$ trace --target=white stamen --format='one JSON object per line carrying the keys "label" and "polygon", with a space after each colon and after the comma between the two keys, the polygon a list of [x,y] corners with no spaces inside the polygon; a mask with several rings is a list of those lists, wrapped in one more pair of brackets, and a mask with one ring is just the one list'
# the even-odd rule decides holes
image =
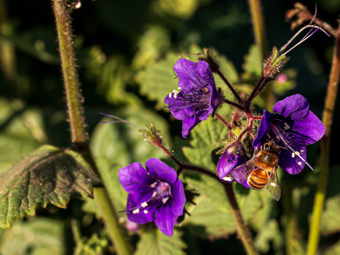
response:
{"label": "white stamen", "polygon": [[167,95],[171,98],[172,97],[172,93],[170,93]]}
{"label": "white stamen", "polygon": [[233,177],[226,175],[228,176],[223,177],[222,179],[229,182],[232,181],[233,181]]}
{"label": "white stamen", "polygon": [[296,151],[295,150],[295,154],[298,156],[300,156],[300,153]]}
{"label": "white stamen", "polygon": [[156,196],[157,194],[156,190],[154,193],[153,191],[152,197]]}
{"label": "white stamen", "polygon": [[148,214],[148,210],[144,210],[144,212],[143,210],[144,214]]}
{"label": "white stamen", "polygon": [[285,130],[287,130],[291,127],[286,123],[284,122],[283,129]]}
{"label": "white stamen", "polygon": [[138,214],[140,211],[138,208],[132,211],[134,212],[131,213],[135,214]]}
{"label": "white stamen", "polygon": [[165,204],[166,204],[166,203],[169,199],[169,197],[166,197],[162,199],[162,203]]}
{"label": "white stamen", "polygon": [[298,164],[300,167],[302,164],[302,162],[299,161]]}
{"label": "white stamen", "polygon": [[157,182],[155,182],[150,185],[151,188],[155,188],[157,184]]}
{"label": "white stamen", "polygon": [[144,202],[140,205],[144,208],[148,206],[148,203],[146,202]]}
{"label": "white stamen", "polygon": [[293,152],[292,154],[292,158],[294,158],[296,154]]}

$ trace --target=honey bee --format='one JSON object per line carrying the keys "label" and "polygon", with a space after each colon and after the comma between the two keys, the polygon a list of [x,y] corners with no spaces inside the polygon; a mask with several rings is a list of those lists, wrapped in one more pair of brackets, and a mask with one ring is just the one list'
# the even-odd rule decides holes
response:
{"label": "honey bee", "polygon": [[237,171],[241,174],[235,174],[235,179],[242,183],[247,183],[249,187],[255,190],[259,190],[265,188],[272,195],[274,199],[278,201],[281,196],[281,190],[276,171],[278,166],[280,150],[281,148],[272,142],[274,141],[270,141],[262,145],[260,150],[255,157],[244,164],[237,167],[232,172]]}

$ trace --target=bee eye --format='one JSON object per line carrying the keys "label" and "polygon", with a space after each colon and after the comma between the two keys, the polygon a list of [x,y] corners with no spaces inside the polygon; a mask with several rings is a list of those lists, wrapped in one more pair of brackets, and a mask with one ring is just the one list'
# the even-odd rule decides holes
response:
{"label": "bee eye", "polygon": [[271,148],[272,147],[268,144],[265,144],[264,146],[265,150],[269,151]]}

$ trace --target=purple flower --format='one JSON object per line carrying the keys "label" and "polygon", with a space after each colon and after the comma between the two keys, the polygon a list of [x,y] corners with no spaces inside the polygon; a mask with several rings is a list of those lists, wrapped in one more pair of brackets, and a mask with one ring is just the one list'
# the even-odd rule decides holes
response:
{"label": "purple flower", "polygon": [[197,63],[184,59],[179,59],[175,65],[174,70],[176,73],[179,81],[178,86],[180,91],[175,91],[167,96],[164,101],[168,106],[171,113],[176,119],[183,120],[182,125],[182,136],[186,137],[193,128],[201,121],[207,119],[210,114],[214,112],[214,111],[222,101],[222,99],[217,91],[212,73],[207,62],[201,60]]}
{"label": "purple flower", "polygon": [[259,126],[257,135],[253,142],[253,146],[258,149],[268,140],[272,140],[281,147],[281,150],[279,158],[279,165],[290,174],[296,174],[300,173],[306,164],[312,169],[312,167],[306,162],[306,146],[314,143],[322,138],[325,132],[325,127],[315,114],[309,110],[309,105],[307,100],[301,94],[295,94],[284,99],[276,103],[273,108],[274,113],[271,113],[265,110],[263,117]]}
{"label": "purple flower", "polygon": [[152,158],[145,162],[146,170],[138,161],[120,169],[118,176],[120,182],[124,189],[129,193],[127,201],[127,208],[126,210],[128,219],[139,224],[143,224],[154,221],[158,228],[165,234],[172,237],[175,223],[178,217],[183,214],[184,206],[186,201],[183,184],[177,177],[176,171],[158,159]]}
{"label": "purple flower", "polygon": [[[220,159],[217,166],[217,173],[219,177],[222,181],[225,181],[230,183],[236,180],[242,179],[237,177],[237,175],[242,173],[239,171],[233,171],[232,173],[232,170],[241,165],[245,163],[248,159],[248,158],[242,147],[243,146],[237,146],[237,144],[233,144],[227,148]],[[249,188],[248,184],[245,182],[240,183],[242,184]]]}

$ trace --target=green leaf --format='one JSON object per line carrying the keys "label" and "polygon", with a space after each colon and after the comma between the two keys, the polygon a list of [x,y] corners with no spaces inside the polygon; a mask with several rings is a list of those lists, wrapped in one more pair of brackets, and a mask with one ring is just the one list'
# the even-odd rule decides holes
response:
{"label": "green leaf", "polygon": [[96,182],[98,182],[97,178],[90,167],[80,155],[70,149],[62,150],[52,146],[44,145],[22,160],[0,176],[0,228],[8,228],[15,219],[27,215],[34,215],[36,207],[39,205],[46,206],[49,202],[58,207],[65,208],[72,194],[79,194],[84,197],[92,195],[92,185]]}
{"label": "green leaf", "polygon": [[76,245],[74,252],[74,255],[99,255],[106,254],[105,251],[106,251],[109,244],[109,242],[107,238],[98,236],[98,233],[93,233],[90,238],[82,237],[82,239],[81,240],[77,240]]}
{"label": "green leaf", "polygon": [[[149,123],[153,123],[163,137],[165,144],[169,144],[169,131],[167,122],[160,116],[152,112],[142,108],[129,108],[123,108],[112,113],[121,118],[136,124],[137,126],[122,123],[102,124],[97,125],[93,133],[90,144],[94,156],[101,176],[104,184],[117,210],[121,210],[125,208],[127,194],[118,181],[118,173],[119,169],[133,162],[141,162],[143,165],[150,157],[159,158],[166,156],[160,149],[154,147],[149,143],[144,141],[144,135],[138,130]],[[91,208],[91,204],[87,204],[86,208],[92,212],[96,211],[96,207]],[[108,121],[113,120],[105,117],[102,121]]]}
{"label": "green leaf", "polygon": [[[188,187],[201,195],[193,200],[198,205],[189,207],[188,210],[191,216],[186,218],[185,224],[189,226],[193,234],[203,237],[207,235],[214,237],[221,237],[236,231],[234,220],[223,186],[219,181],[205,175],[191,172],[188,169],[183,176],[184,181],[188,184]],[[209,118],[208,120],[201,123],[191,131],[192,139],[189,147],[184,147],[182,151],[191,164],[206,168],[216,174],[216,166],[218,159],[216,152],[223,144],[223,140],[226,138],[228,130],[216,119]],[[255,215],[262,205],[262,200],[259,192],[244,188],[242,185],[236,184],[235,193],[244,217],[246,221],[250,220]]]}
{"label": "green leaf", "polygon": [[340,240],[338,240],[335,244],[325,250],[322,254],[325,255],[339,255],[340,253]]}
{"label": "green leaf", "polygon": [[45,255],[47,254],[52,255],[64,255],[66,252],[64,236],[65,236],[65,231],[63,222],[59,220],[55,220],[44,218],[36,218],[27,222],[16,222],[11,229],[6,231],[3,237],[1,248],[1,255]]}
{"label": "green leaf", "polygon": [[340,231],[340,221],[339,217],[340,205],[340,199],[339,186],[338,181],[340,177],[340,166],[335,166],[330,169],[330,174],[327,189],[327,197],[325,203],[325,208],[322,215],[321,222],[320,232],[325,235],[333,233]]}
{"label": "green leaf", "polygon": [[136,249],[135,255],[183,255],[186,253],[182,250],[186,248],[185,243],[181,240],[181,236],[179,232],[175,230],[174,235],[170,237],[166,235],[155,229],[154,231],[144,232],[137,246],[137,251]]}
{"label": "green leaf", "polygon": [[274,254],[285,254],[282,252],[283,248],[283,239],[280,233],[279,223],[275,220],[273,219],[269,221],[264,223],[261,227],[261,228],[256,237],[255,242],[257,249],[263,253],[268,253],[270,249],[270,242],[272,242],[275,250],[278,252]]}
{"label": "green leaf", "polygon": [[262,63],[260,50],[256,45],[252,45],[249,50],[249,52],[245,57],[245,61],[243,65],[244,72],[243,77],[244,79],[248,79],[255,76],[255,78],[260,77],[262,72]]}
{"label": "green leaf", "polygon": [[151,100],[157,101],[158,109],[165,104],[163,102],[165,97],[171,92],[178,89],[178,81],[175,73],[172,68],[179,58],[175,54],[171,53],[166,56],[165,59],[148,66],[145,70],[139,72],[136,77],[137,82],[140,84],[140,88],[141,94],[146,96]]}

